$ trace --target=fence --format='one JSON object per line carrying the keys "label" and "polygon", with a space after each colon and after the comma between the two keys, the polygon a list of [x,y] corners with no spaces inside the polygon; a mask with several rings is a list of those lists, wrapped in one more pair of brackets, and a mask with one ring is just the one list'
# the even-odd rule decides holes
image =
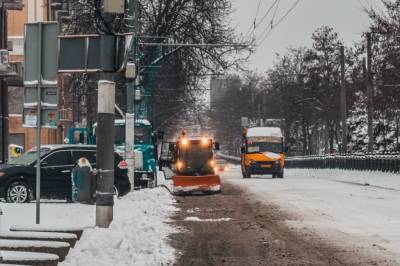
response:
{"label": "fence", "polygon": [[[375,171],[398,173],[400,172],[400,153],[392,154],[339,154],[319,155],[305,156],[289,157],[285,159],[285,168],[300,168],[323,169],[337,169]],[[218,156],[232,163],[240,163],[240,157],[231,156],[219,153]]]}
{"label": "fence", "polygon": [[396,153],[397,154],[332,154],[320,156],[306,156],[290,157],[286,159],[286,168],[301,168],[324,169],[335,169],[358,170],[365,170],[387,172],[397,173],[400,172],[400,154]]}

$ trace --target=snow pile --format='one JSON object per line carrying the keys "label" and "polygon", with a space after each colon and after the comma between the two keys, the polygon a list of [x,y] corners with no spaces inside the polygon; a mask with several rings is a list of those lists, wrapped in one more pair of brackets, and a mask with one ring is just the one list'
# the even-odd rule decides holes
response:
{"label": "snow pile", "polygon": [[114,219],[109,229],[94,228],[86,230],[77,244],[75,248],[71,250],[65,261],[60,265],[93,265],[100,266],[119,265],[160,265],[173,264],[175,257],[175,250],[167,244],[167,236],[172,233],[176,233],[176,229],[167,223],[169,219],[178,210],[175,206],[175,201],[165,188],[157,188],[155,189],[146,189],[131,193],[119,200],[116,200],[114,208]]}

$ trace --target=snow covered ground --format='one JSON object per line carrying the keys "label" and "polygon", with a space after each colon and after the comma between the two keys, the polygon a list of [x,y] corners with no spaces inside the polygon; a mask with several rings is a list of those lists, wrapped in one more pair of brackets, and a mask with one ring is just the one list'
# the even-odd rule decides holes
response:
{"label": "snow covered ground", "polygon": [[[70,204],[58,202],[41,203],[41,226],[48,228],[78,228],[93,227],[95,224],[95,207],[91,205],[75,204]],[[35,217],[36,203],[16,204],[0,202],[0,208],[3,212],[3,214],[0,218],[0,228],[2,232],[8,231],[13,226],[19,226],[30,227],[35,226],[36,216]]]}
{"label": "snow covered ground", "polygon": [[[164,187],[153,189],[145,189],[131,193],[120,199],[115,199],[114,214],[114,219],[109,229],[94,228],[95,222],[95,206],[78,204],[56,203],[52,202],[41,204],[41,216],[42,226],[46,228],[73,228],[92,227],[85,230],[81,239],[77,243],[74,249],[71,249],[66,259],[61,265],[90,265],[103,266],[116,265],[120,266],[127,265],[163,265],[172,264],[175,259],[175,251],[167,242],[167,236],[177,231],[168,221],[174,215],[177,210],[174,199]],[[14,204],[0,203],[0,207],[4,213],[0,218],[0,227],[3,233],[8,231],[11,226],[35,227],[35,203],[23,204]]]}
{"label": "snow covered ground", "polygon": [[389,253],[395,257],[400,258],[400,175],[371,172],[364,172],[337,170],[291,169],[285,170],[285,179],[272,179],[268,176],[249,179],[241,179],[240,167],[235,166],[229,171],[221,176],[224,180],[244,188],[251,192],[259,200],[279,205],[283,211],[292,214],[293,219],[287,221],[288,225],[302,231],[311,230],[339,245],[368,248],[373,253],[385,252],[385,256]]}

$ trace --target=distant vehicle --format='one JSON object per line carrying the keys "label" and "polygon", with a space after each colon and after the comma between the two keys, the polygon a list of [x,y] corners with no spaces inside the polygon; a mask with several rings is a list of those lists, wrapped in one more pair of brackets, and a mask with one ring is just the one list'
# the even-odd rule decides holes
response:
{"label": "distant vehicle", "polygon": [[[47,145],[41,147],[40,154],[41,159],[40,163],[41,167],[41,197],[51,199],[71,199],[71,171],[78,159],[82,157],[87,158],[93,167],[96,168],[96,146],[90,145]],[[18,159],[11,160],[6,164],[0,166],[0,198],[4,198],[8,202],[18,203],[21,202],[28,202],[35,199],[36,183],[36,162],[37,150],[33,149],[21,155]],[[125,195],[130,191],[131,187],[127,174],[128,172],[125,161],[115,152],[114,162],[115,168],[114,186],[119,197]]]}
{"label": "distant vehicle", "polygon": [[241,166],[243,178],[251,178],[252,175],[264,175],[271,174],[273,178],[283,178],[284,176],[285,154],[287,150],[284,145],[283,135],[281,129],[278,127],[254,127],[245,129],[242,137],[241,158]]}
{"label": "distant vehicle", "polygon": [[223,159],[216,159],[215,162],[215,168],[214,166],[215,172],[225,172],[229,170],[228,163]]}

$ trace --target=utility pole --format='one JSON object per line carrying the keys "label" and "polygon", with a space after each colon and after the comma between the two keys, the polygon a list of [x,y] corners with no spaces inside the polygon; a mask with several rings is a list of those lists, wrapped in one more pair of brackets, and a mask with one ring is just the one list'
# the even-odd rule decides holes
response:
{"label": "utility pole", "polygon": [[341,112],[342,132],[342,151],[343,153],[347,153],[347,125],[346,121],[347,115],[346,91],[345,76],[345,57],[344,46],[341,46],[341,91],[340,95],[341,101]]}
{"label": "utility pole", "polygon": [[[3,78],[0,78],[0,136],[0,163],[4,163],[8,157],[8,138],[9,134],[8,129],[9,118],[8,117],[8,90],[7,85]],[[0,10],[0,49],[7,49],[7,10],[5,5],[1,5]]]}
{"label": "utility pole", "polygon": [[98,83],[98,120],[97,137],[96,141],[97,145],[97,167],[98,171],[97,178],[96,214],[96,226],[104,228],[108,228],[113,219],[113,207],[114,203],[113,199],[114,191],[114,141],[115,131],[114,127],[115,115],[115,82],[104,80],[100,80]]}
{"label": "utility pole", "polygon": [[372,48],[371,33],[367,33],[366,37],[367,39],[367,73],[366,77],[367,93],[367,106],[368,112],[367,110],[368,120],[368,135],[369,139],[368,146],[368,152],[373,152],[373,101],[372,96],[373,98],[372,89],[372,79],[371,75],[372,67]]}

